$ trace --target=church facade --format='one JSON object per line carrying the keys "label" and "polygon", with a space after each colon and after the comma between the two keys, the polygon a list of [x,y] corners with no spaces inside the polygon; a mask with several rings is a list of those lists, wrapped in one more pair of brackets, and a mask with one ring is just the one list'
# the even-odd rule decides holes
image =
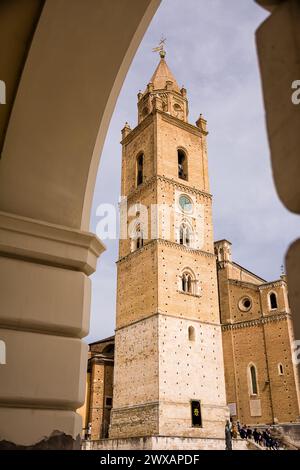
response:
{"label": "church facade", "polygon": [[116,336],[90,345],[86,403],[82,410],[85,429],[91,422],[91,439],[125,440],[130,447],[130,439],[147,438],[150,447],[170,448],[176,439],[178,448],[224,448],[224,425],[229,416],[246,424],[296,422],[299,417],[299,391],[297,373],[292,361],[292,320],[288,302],[287,282],[284,276],[270,284],[232,261],[230,241],[224,240],[213,242],[212,199],[209,186],[206,139],[207,133],[206,122],[201,114],[195,126],[188,122],[188,102],[186,88],[180,88],[168,67],[162,49],[160,62],[145,91],[138,94],[138,125],[132,130],[127,123],[122,131],[122,200],[127,206],[120,220],[126,233],[120,235],[118,263]]}

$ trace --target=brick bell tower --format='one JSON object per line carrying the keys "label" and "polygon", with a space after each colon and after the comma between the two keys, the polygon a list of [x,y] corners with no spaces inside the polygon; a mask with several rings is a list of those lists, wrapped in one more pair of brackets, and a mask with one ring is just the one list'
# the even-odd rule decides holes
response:
{"label": "brick bell tower", "polygon": [[228,412],[225,395],[223,358],[217,287],[216,262],[213,243],[212,200],[209,189],[206,141],[206,121],[200,116],[195,126],[188,123],[188,102],[185,88],[180,89],[165,60],[165,51],[161,50],[159,63],[145,91],[138,94],[138,124],[132,131],[127,122],[122,132],[122,195],[127,204],[128,210],[123,218],[131,236],[122,235],[119,246],[115,367],[114,378],[114,396],[109,437],[123,439],[138,437],[148,438],[147,448],[185,448],[217,448],[224,449],[224,427]]}

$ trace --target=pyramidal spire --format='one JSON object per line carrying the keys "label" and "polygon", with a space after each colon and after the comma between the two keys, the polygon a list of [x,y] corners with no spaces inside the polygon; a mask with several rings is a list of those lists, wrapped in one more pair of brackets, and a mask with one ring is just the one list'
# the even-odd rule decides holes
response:
{"label": "pyramidal spire", "polygon": [[153,89],[156,90],[161,89],[165,89],[168,81],[172,83],[172,87],[174,91],[180,92],[180,89],[176,80],[168,66],[165,59],[166,51],[161,49],[160,54],[160,61],[153,75],[152,76],[150,81],[153,85]]}
{"label": "pyramidal spire", "polygon": [[159,52],[160,60],[144,92],[145,93],[139,92],[137,96],[138,100],[138,123],[140,123],[151,114],[160,113],[164,113],[183,121],[188,122],[188,108],[187,91],[184,87],[180,88],[174,76],[168,66],[165,59],[166,53],[164,46],[165,38],[162,38],[158,47],[154,48],[152,52]]}

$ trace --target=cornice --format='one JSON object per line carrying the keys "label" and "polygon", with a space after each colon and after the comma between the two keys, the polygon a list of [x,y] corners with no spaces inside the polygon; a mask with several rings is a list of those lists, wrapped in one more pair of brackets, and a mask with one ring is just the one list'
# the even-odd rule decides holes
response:
{"label": "cornice", "polygon": [[153,121],[153,113],[151,112],[148,116],[139,123],[135,128],[131,130],[127,136],[122,139],[120,143],[123,145],[127,145],[129,143],[136,137],[139,132],[143,130],[150,125]]}
{"label": "cornice", "polygon": [[281,280],[259,284],[255,284],[250,282],[237,280],[233,279],[228,279],[228,283],[232,285],[236,285],[243,286],[254,289],[258,291],[260,290],[269,289],[273,287],[280,287],[285,284],[285,281]]}
{"label": "cornice", "polygon": [[178,244],[178,243],[163,239],[157,239],[158,243],[167,246],[175,248],[181,251],[188,252],[199,255],[212,258],[215,258],[215,254],[205,251],[188,247],[187,246]]}
{"label": "cornice", "polygon": [[187,122],[177,118],[163,111],[157,109],[154,110],[133,129],[129,133],[128,135],[121,140],[121,145],[126,145],[132,141],[140,131],[146,128],[153,120],[153,115],[158,114],[162,116],[162,119],[180,128],[192,133],[197,136],[201,137],[201,135],[207,136],[208,132],[202,130],[196,126]]}
{"label": "cornice", "polygon": [[185,121],[183,121],[171,115],[159,110],[156,110],[157,114],[160,114],[164,120],[178,127],[194,134],[200,137],[202,135],[206,135],[209,133],[203,131],[199,128]]}
{"label": "cornice", "polygon": [[259,288],[260,290],[267,289],[274,287],[280,287],[286,284],[286,281],[282,280],[275,280],[277,281],[273,281],[265,283],[261,285],[259,285]]}
{"label": "cornice", "polygon": [[243,281],[232,279],[228,279],[228,283],[232,285],[237,285],[246,287],[251,288],[255,290],[259,290],[260,285],[245,281]]}
{"label": "cornice", "polygon": [[96,365],[113,366],[114,364],[114,357],[109,358],[96,353],[93,355],[88,359],[88,372],[96,363]]}
{"label": "cornice", "polygon": [[222,331],[234,330],[236,329],[247,328],[255,326],[259,326],[270,323],[275,322],[286,320],[286,319],[290,318],[290,314],[286,312],[278,314],[265,316],[257,319],[238,322],[236,323],[230,323],[222,324]]}
{"label": "cornice", "polygon": [[124,325],[121,326],[115,329],[116,333],[122,330],[131,328],[131,327],[136,325],[136,324],[148,321],[154,318],[155,317],[158,319],[162,317],[167,317],[174,320],[178,320],[182,321],[182,320],[195,323],[202,325],[207,325],[219,328],[221,328],[221,324],[219,322],[215,322],[204,320],[194,318],[181,315],[179,316],[175,314],[170,314],[165,312],[160,309],[158,309],[154,312],[152,312],[147,315],[128,324]]}
{"label": "cornice", "polygon": [[175,187],[178,188],[184,192],[192,194],[200,195],[207,198],[211,200],[212,196],[211,194],[193,187],[187,185],[170,178],[166,177],[162,175],[155,175],[136,188],[132,192],[127,195],[127,200],[130,200],[145,189],[146,189],[154,183],[160,181],[170,184]]}
{"label": "cornice", "polygon": [[156,244],[158,244],[174,248],[180,251],[187,252],[206,257],[215,258],[215,254],[204,251],[184,246],[186,245],[181,245],[175,242],[168,240],[157,238],[159,239],[154,239],[144,244],[144,246],[138,249],[119,259],[116,263],[119,264],[138,255],[142,252],[153,247]]}
{"label": "cornice", "polygon": [[157,178],[157,176],[152,176],[152,177],[145,181],[140,185],[137,187],[126,196],[124,196],[128,198],[126,199],[129,200],[133,198],[138,194],[139,194],[144,190],[151,186],[152,184],[156,182]]}
{"label": "cornice", "polygon": [[195,194],[201,195],[210,199],[212,199],[212,195],[209,193],[198,189],[193,186],[192,187],[183,183],[177,181],[173,179],[166,177],[162,175],[157,175],[156,178],[161,181],[166,182],[175,186],[183,191],[188,192]]}
{"label": "cornice", "polygon": [[92,274],[96,268],[97,259],[105,249],[104,245],[94,234],[67,227],[36,220],[29,218],[3,212],[0,212],[0,251],[1,255],[48,265],[81,271],[88,275]]}

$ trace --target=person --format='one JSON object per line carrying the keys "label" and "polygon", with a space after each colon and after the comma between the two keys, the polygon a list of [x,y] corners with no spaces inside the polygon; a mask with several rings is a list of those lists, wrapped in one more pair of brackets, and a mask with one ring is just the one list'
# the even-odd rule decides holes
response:
{"label": "person", "polygon": [[269,436],[270,438],[268,431],[265,429],[262,434],[263,439],[263,443],[265,447],[269,448]]}
{"label": "person", "polygon": [[228,420],[226,420],[225,431],[225,443],[226,445],[225,450],[232,450],[232,443],[231,428],[230,421]]}
{"label": "person", "polygon": [[241,438],[246,439],[247,439],[247,427],[245,424],[242,429],[243,431],[243,437]]}
{"label": "person", "polygon": [[91,440],[91,435],[92,427],[90,422],[88,423],[87,432],[87,439],[90,440]]}
{"label": "person", "polygon": [[244,426],[240,427],[240,431],[239,431],[241,439],[245,439],[246,437],[246,433],[244,427],[242,427]]}
{"label": "person", "polygon": [[259,434],[260,434],[257,430],[257,428],[255,428],[253,432],[253,436],[255,443],[259,444]]}
{"label": "person", "polygon": [[232,438],[236,439],[238,434],[237,429],[237,427],[235,423],[233,421],[231,431]]}
{"label": "person", "polygon": [[246,432],[247,436],[248,439],[252,439],[252,432],[251,428],[247,428]]}

